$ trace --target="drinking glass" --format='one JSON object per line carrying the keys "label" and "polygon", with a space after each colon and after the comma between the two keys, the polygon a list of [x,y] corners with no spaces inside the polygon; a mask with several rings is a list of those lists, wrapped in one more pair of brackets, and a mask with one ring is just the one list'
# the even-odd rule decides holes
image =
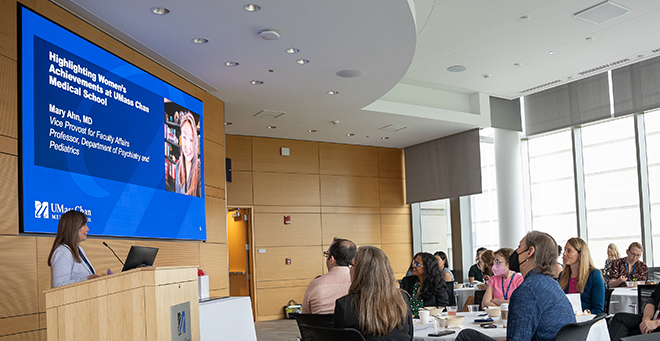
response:
{"label": "drinking glass", "polygon": [[448,306],[447,308],[448,316],[455,316],[457,313],[457,306]]}

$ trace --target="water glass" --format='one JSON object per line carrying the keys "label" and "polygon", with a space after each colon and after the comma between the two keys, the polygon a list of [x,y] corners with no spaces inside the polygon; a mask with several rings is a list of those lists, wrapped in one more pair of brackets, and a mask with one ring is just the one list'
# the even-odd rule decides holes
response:
{"label": "water glass", "polygon": [[471,305],[468,305],[468,310],[470,313],[474,313],[479,311],[480,306],[475,304]]}
{"label": "water glass", "polygon": [[457,313],[457,306],[448,306],[447,308],[448,316],[455,316]]}

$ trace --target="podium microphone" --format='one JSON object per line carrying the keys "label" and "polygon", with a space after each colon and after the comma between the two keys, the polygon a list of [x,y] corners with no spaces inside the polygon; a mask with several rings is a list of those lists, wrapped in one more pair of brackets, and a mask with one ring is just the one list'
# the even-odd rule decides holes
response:
{"label": "podium microphone", "polygon": [[125,265],[123,261],[119,258],[111,247],[104,241],[103,244],[105,246],[112,251],[112,252],[115,256],[120,262],[123,265]]}

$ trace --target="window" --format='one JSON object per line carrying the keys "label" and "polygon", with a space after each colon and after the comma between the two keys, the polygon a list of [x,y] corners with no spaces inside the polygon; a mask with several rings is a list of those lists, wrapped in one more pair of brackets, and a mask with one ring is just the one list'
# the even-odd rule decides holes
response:
{"label": "window", "polygon": [[577,224],[575,194],[572,142],[571,130],[565,131],[528,139],[528,150],[532,223],[532,229],[548,233],[554,237],[559,245],[563,247],[568,239],[577,236]]}
{"label": "window", "polygon": [[451,230],[449,210],[450,206],[450,199],[443,199],[441,200],[430,201],[420,203],[421,233],[422,251],[433,254],[437,251],[444,251],[448,257],[448,268],[453,270],[453,262],[451,242]]}
{"label": "window", "polygon": [[639,208],[639,199],[634,122],[633,115],[623,118],[582,127],[582,136],[587,230],[589,247],[596,267],[604,267],[607,245],[613,242],[617,245],[620,251],[624,251],[631,242],[636,241],[641,242],[641,228]]}
{"label": "window", "polygon": [[647,155],[649,184],[649,190],[651,209],[651,217],[652,239],[654,254],[654,264],[660,264],[660,110],[644,114],[644,118],[646,134]]}
{"label": "window", "polygon": [[480,133],[481,139],[480,145],[481,157],[482,187],[482,193],[470,196],[471,204],[472,227],[473,239],[473,254],[476,254],[476,250],[480,247],[485,247],[491,250],[497,250],[499,247],[499,232],[495,166],[495,154],[493,140],[493,129],[482,129]]}

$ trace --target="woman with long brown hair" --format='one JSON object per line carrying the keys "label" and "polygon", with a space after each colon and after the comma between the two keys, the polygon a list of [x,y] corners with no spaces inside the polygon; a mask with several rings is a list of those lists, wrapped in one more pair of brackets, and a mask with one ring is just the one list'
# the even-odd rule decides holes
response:
{"label": "woman with long brown hair", "polygon": [[565,247],[563,257],[564,269],[560,275],[559,284],[566,294],[579,293],[581,296],[581,302],[583,310],[589,309],[592,314],[599,314],[604,312],[605,291],[605,287],[602,275],[599,269],[596,268],[590,255],[589,247],[585,241],[576,237],[568,240]]}
{"label": "woman with long brown hair", "polygon": [[413,324],[407,294],[398,288],[396,278],[387,256],[381,249],[371,246],[361,246],[358,250],[354,259],[354,265],[350,270],[352,282],[349,290],[349,294],[336,300],[334,315],[334,328],[354,328],[360,331],[367,340],[410,341],[413,337]]}
{"label": "woman with long brown hair", "polygon": [[51,286],[54,288],[90,279],[99,277],[79,244],[87,239],[87,234],[89,230],[87,223],[87,216],[83,213],[75,210],[71,210],[61,215],[58,224],[58,231],[56,236],[48,258],[48,264],[51,268]]}
{"label": "woman with long brown hair", "polygon": [[201,195],[201,163],[199,159],[199,138],[197,132],[197,126],[195,118],[191,112],[181,112],[180,125],[181,133],[180,138],[181,154],[175,169],[177,179],[175,187],[177,193],[200,197]]}

